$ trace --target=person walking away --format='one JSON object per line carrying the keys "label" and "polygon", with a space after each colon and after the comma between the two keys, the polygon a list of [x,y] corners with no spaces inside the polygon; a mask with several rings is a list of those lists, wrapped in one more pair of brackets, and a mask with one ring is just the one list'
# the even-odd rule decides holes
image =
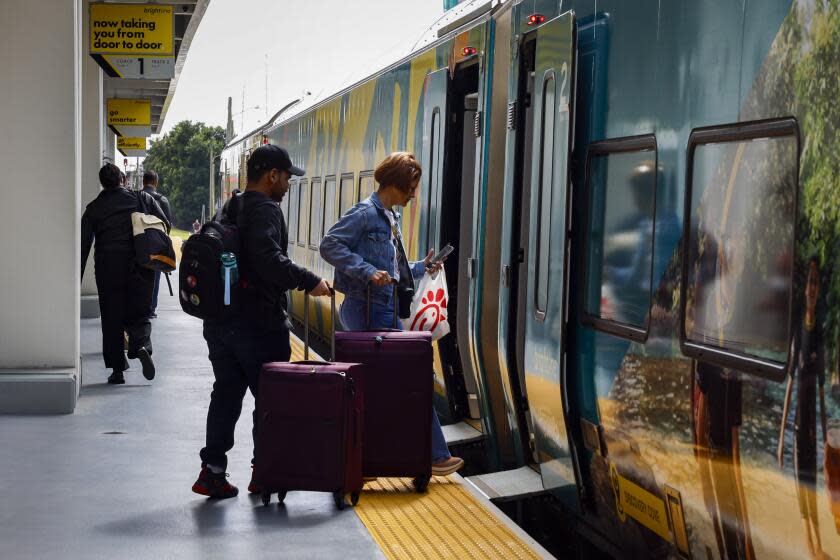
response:
{"label": "person walking away", "polygon": [[[379,186],[378,190],[349,210],[329,231],[322,241],[320,247],[320,255],[335,268],[335,289],[346,294],[339,315],[344,328],[351,331],[389,328],[403,330],[395,311],[393,282],[398,285],[398,291],[407,294],[413,292],[415,280],[422,278],[434,252],[429,252],[423,261],[409,262],[403,245],[400,227],[400,216],[393,207],[407,205],[417,194],[422,170],[414,156],[406,152],[395,152],[388,156],[375,170],[374,177]],[[442,476],[453,473],[463,466],[463,460],[450,455],[437,414],[432,408],[432,474]],[[368,319],[368,287],[371,299]],[[433,272],[441,268],[439,263],[432,268]]]}
{"label": "person walking away", "polygon": [[[143,191],[153,197],[161,208],[170,224],[172,224],[173,220],[170,205],[167,197],[157,191],[159,178],[156,172],[152,170],[145,170],[143,176]],[[154,271],[154,287],[151,307],[149,314],[150,318],[157,318],[156,309],[157,305],[161,273],[160,271]]]}
{"label": "person walking away", "polygon": [[103,190],[86,208],[81,220],[81,267],[83,276],[90,249],[94,246],[95,279],[98,292],[101,317],[103,356],[106,368],[113,370],[107,381],[111,384],[124,384],[124,371],[128,366],[125,354],[124,332],[128,334],[128,358],[140,358],[144,377],[150,381],[156,376],[152,358],[151,327],[148,315],[154,284],[153,271],[135,264],[131,215],[138,207],[138,198],[145,198],[145,205],[169,227],[169,222],[159,205],[146,193],[130,191],[122,187],[121,172],[115,165],[108,163],[99,170],[99,177]]}
{"label": "person walking away", "polygon": [[[244,394],[249,388],[256,401],[259,374],[263,363],[289,360],[291,355],[287,309],[287,290],[303,290],[314,296],[330,295],[330,288],[323,279],[291,261],[288,256],[288,231],[279,203],[288,192],[290,175],[304,175],[304,171],[294,166],[286,150],[273,145],[264,145],[253,151],[247,163],[247,186],[242,194],[230,200],[225,219],[239,227],[240,251],[237,260],[241,280],[239,291],[240,313],[227,320],[204,320],[204,333],[215,378],[207,418],[206,446],[200,451],[201,471],[191,490],[197,493],[215,498],[229,498],[238,495],[238,489],[226,481],[227,453],[233,446],[235,425],[240,415]],[[261,493],[252,478],[248,488],[250,493]],[[255,409],[252,434],[255,444],[257,418]]]}

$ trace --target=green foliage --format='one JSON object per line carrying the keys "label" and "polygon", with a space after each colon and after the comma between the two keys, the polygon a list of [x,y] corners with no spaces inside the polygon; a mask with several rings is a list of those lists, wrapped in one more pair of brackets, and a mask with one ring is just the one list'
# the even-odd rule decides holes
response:
{"label": "green foliage", "polygon": [[[796,116],[800,128],[801,144],[799,183],[799,208],[797,265],[800,273],[796,280],[797,309],[802,310],[805,264],[813,254],[819,257],[822,271],[821,278],[822,312],[817,312],[824,323],[830,369],[835,370],[840,364],[840,224],[840,106],[837,99],[840,88],[840,0],[799,0],[794,2],[753,85],[744,104],[741,117],[744,121],[774,117]],[[774,195],[756,202],[756,224],[766,220],[764,230],[757,235],[760,239],[772,237],[777,220],[767,220],[766,207],[783,201]],[[775,156],[762,163],[770,177],[782,177],[786,158]],[[760,241],[753,249],[760,261],[765,247]]]}
{"label": "green foliage", "polygon": [[802,147],[800,180],[802,187],[801,196],[802,210],[805,218],[803,226],[804,256],[818,255],[822,266],[822,291],[831,312],[825,316],[827,341],[835,364],[837,359],[837,342],[840,337],[840,323],[837,312],[840,301],[840,277],[838,248],[840,244],[840,155],[840,104],[837,99],[840,88],[840,1],[830,0],[825,2],[817,2],[808,33],[809,44],[804,45],[802,57],[796,67],[794,78],[795,90],[804,142]]}
{"label": "green foliage", "polygon": [[171,205],[175,225],[183,229],[189,230],[194,220],[200,217],[202,205],[208,202],[210,152],[218,156],[225,144],[225,130],[217,126],[213,127],[190,121],[181,121],[171,131],[152,143],[143,168],[156,171],[160,178],[158,191],[167,196]]}

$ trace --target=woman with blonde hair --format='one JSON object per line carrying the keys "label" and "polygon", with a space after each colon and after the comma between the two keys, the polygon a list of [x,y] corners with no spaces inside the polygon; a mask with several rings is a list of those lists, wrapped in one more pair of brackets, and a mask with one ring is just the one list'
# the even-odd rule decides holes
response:
{"label": "woman with blonde hair", "polygon": [[[430,265],[433,250],[421,261],[409,262],[402,241],[400,218],[394,207],[406,205],[417,196],[422,170],[412,153],[395,152],[386,157],[375,170],[374,177],[379,186],[376,192],[350,209],[326,234],[320,245],[320,255],[335,268],[335,289],[345,294],[345,299],[340,310],[340,319],[345,331],[388,328],[402,329],[396,308],[406,317],[415,280],[422,278],[429,266],[434,272],[441,264]],[[463,466],[463,460],[450,455],[437,415],[433,409],[432,434],[432,475],[450,475]],[[394,297],[401,298],[401,302],[393,302]],[[368,308],[368,288],[371,302]],[[397,284],[396,295],[392,285]]]}

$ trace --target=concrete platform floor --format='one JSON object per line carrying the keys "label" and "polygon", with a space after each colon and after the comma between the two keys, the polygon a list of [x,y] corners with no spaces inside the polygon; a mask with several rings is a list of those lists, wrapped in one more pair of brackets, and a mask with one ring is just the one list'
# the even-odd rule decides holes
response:
{"label": "concrete platform floor", "polygon": [[0,559],[83,559],[298,558],[384,558],[353,510],[336,511],[331,494],[290,492],[284,505],[264,508],[258,498],[247,495],[246,487],[250,477],[252,398],[248,394],[237,430],[237,444],[230,456],[230,479],[241,491],[238,498],[213,502],[190,492],[200,466],[198,453],[204,442],[204,423],[213,379],[201,330],[201,322],[182,313],[176,297],[170,297],[163,282],[153,333],[157,378],[149,383],[141,376],[139,361],[133,360],[124,386],[109,386],[102,358],[98,319],[82,320],[83,388],[75,414],[63,416],[0,416]]}

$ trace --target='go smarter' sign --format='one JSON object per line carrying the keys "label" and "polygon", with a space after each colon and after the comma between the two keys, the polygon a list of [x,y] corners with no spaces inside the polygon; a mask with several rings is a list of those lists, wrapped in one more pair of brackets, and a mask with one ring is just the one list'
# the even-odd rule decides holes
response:
{"label": "'go smarter' sign", "polygon": [[173,24],[174,13],[173,6],[150,4],[111,4],[96,3],[90,4],[89,43],[91,54],[127,54],[141,56],[163,56],[174,55]]}

